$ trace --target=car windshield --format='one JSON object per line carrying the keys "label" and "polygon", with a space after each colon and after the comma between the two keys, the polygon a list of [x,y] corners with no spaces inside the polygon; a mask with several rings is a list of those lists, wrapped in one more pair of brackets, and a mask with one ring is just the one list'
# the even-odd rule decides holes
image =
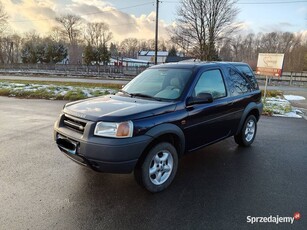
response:
{"label": "car windshield", "polygon": [[182,94],[186,86],[186,85],[192,74],[192,71],[188,69],[177,69],[169,68],[171,69],[162,68],[160,69],[148,69],[143,72],[126,85],[122,90],[122,94],[125,94],[132,97],[142,97],[147,99],[162,100],[175,100],[179,98]]}

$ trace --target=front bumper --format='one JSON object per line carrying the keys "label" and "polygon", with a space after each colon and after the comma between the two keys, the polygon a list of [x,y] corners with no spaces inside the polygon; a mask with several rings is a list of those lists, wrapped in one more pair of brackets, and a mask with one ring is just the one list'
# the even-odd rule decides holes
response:
{"label": "front bumper", "polygon": [[96,171],[114,173],[128,173],[132,172],[139,158],[145,149],[152,140],[152,137],[144,135],[136,137],[121,139],[97,137],[93,135],[96,122],[87,122],[83,133],[79,133],[66,127],[63,122],[63,118],[64,114],[63,113],[55,124],[54,129],[54,138],[60,150],[68,157],[77,163],[91,168]]}

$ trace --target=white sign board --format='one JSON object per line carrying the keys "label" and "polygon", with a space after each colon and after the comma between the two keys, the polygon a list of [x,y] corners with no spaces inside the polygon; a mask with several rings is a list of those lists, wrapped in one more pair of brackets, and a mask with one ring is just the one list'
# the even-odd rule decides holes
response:
{"label": "white sign board", "polygon": [[259,53],[258,57],[257,68],[256,73],[260,75],[271,76],[275,76],[280,77],[282,73],[283,62],[284,58],[284,54],[270,53]]}

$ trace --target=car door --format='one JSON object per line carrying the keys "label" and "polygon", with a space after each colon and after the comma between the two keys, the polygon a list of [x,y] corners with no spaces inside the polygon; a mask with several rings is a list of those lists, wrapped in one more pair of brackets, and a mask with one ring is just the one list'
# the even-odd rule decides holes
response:
{"label": "car door", "polygon": [[252,86],[251,81],[250,81],[244,76],[234,68],[230,66],[226,68],[227,74],[226,80],[228,85],[229,90],[229,94],[232,106],[233,116],[232,129],[234,133],[237,130],[240,120],[245,109],[252,99],[253,95],[254,94],[250,93],[252,90]]}
{"label": "car door", "polygon": [[203,71],[200,75],[195,86],[191,92],[191,97],[197,97],[198,94],[203,93],[210,93],[213,97],[213,102],[209,103],[196,104],[188,105],[186,108],[188,115],[186,122],[185,131],[187,150],[191,151],[209,144],[229,136],[231,129],[231,123],[232,121],[231,114],[232,107],[227,96],[227,92],[225,84],[225,80],[223,76],[221,68],[216,68]]}

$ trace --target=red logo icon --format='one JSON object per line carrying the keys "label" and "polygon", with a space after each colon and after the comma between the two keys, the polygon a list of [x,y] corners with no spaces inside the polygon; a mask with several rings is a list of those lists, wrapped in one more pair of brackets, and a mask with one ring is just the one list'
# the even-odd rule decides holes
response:
{"label": "red logo icon", "polygon": [[294,217],[295,220],[300,220],[301,218],[301,214],[299,212],[295,212],[293,217]]}

